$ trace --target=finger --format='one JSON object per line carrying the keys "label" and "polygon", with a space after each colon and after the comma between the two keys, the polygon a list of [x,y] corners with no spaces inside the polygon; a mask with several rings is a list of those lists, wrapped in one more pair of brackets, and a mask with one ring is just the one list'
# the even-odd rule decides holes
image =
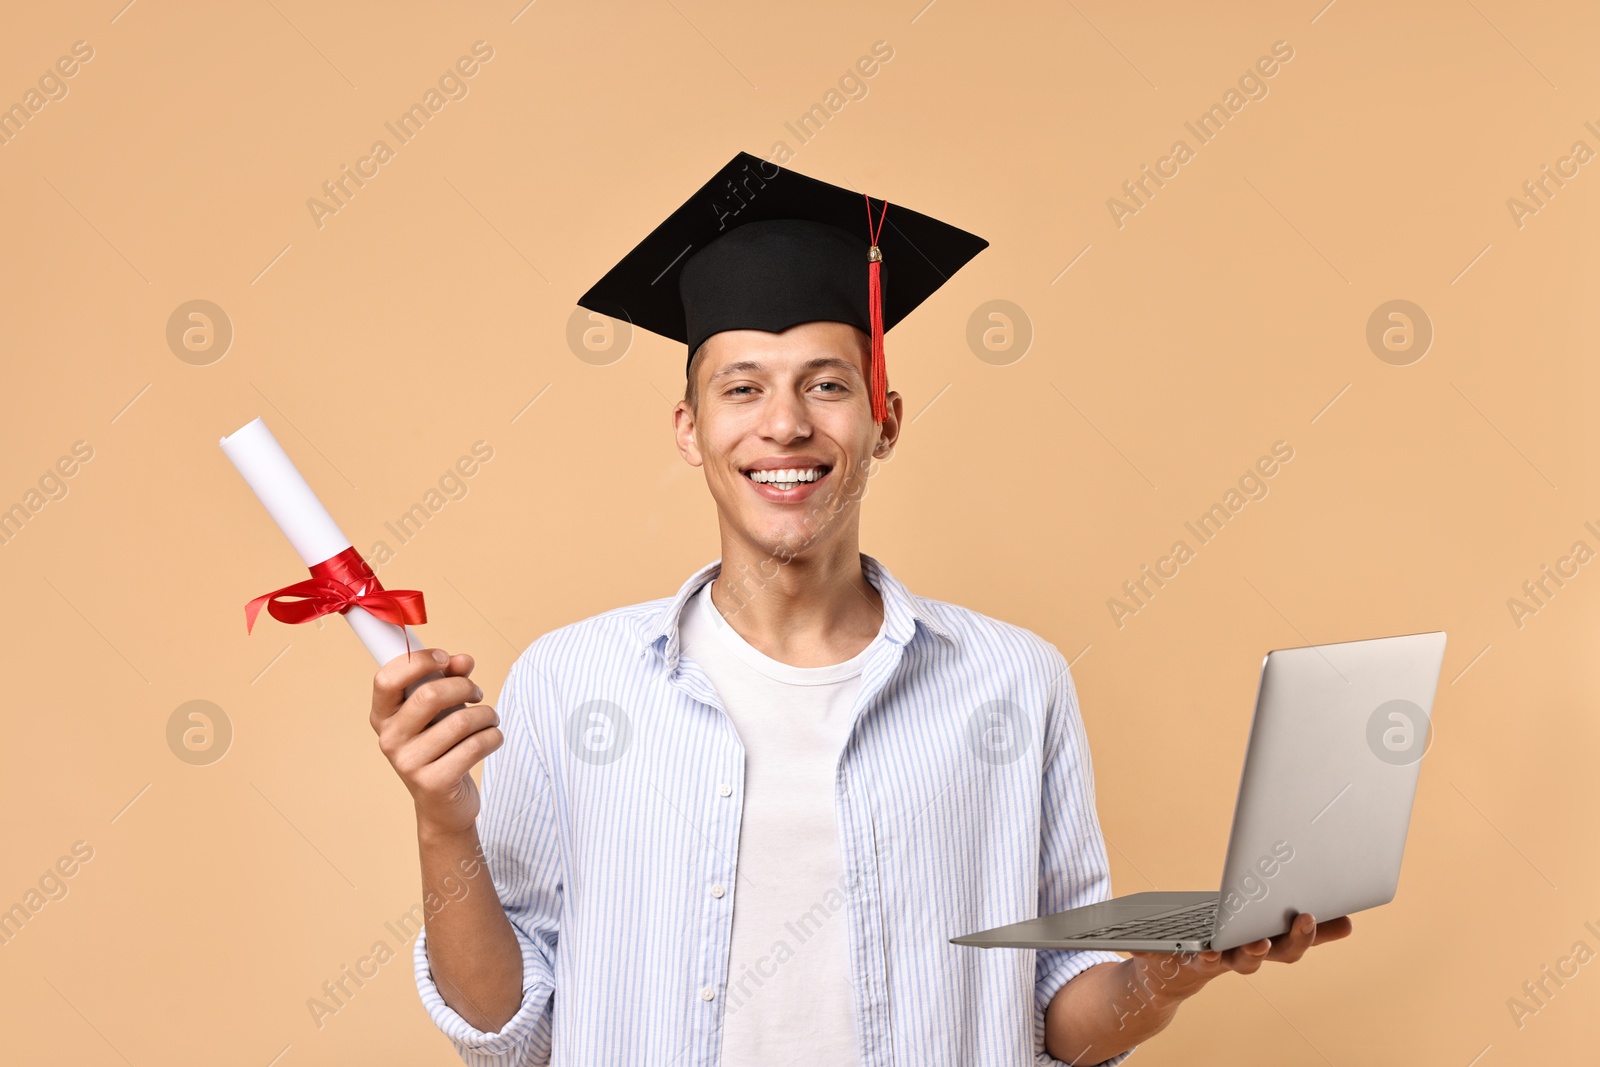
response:
{"label": "finger", "polygon": [[1325,942],[1338,940],[1349,936],[1353,931],[1353,921],[1348,917],[1340,917],[1318,923],[1316,927],[1313,944],[1320,944]]}
{"label": "finger", "polygon": [[391,743],[399,745],[424,732],[443,710],[483,700],[482,688],[470,678],[462,675],[431,678],[417,685],[379,733]]}
{"label": "finger", "polygon": [[[468,677],[475,665],[475,659],[467,653],[452,654],[440,671],[427,675],[420,681],[409,684],[403,692],[404,699],[409,700],[421,685],[438,677]],[[466,702],[462,701],[450,705],[440,710],[420,728],[423,729],[437,721],[464,707]],[[473,690],[476,695],[466,698],[470,700],[482,700],[482,688]]]}
{"label": "finger", "polygon": [[1238,973],[1249,974],[1254,973],[1260,968],[1272,946],[1270,939],[1263,939],[1259,941],[1239,946],[1224,953],[1222,962],[1228,969]]}
{"label": "finger", "polygon": [[1269,958],[1274,961],[1290,963],[1298,961],[1315,941],[1317,925],[1313,915],[1303,913],[1297,915],[1293,921],[1290,931],[1273,939],[1273,946]]}
{"label": "finger", "polygon": [[[457,677],[469,677],[475,665],[475,659],[467,653],[452,654],[439,671],[426,675],[419,681],[409,683],[403,692],[403,699],[409,699],[423,683],[442,676]],[[434,718],[439,719],[452,712],[461,708],[463,704],[459,703],[441,710]],[[479,695],[468,699],[482,700],[481,691]]]}
{"label": "finger", "polygon": [[1230,969],[1225,961],[1226,953],[1219,950],[1205,950],[1183,956],[1186,965],[1198,976],[1208,981]]}
{"label": "finger", "polygon": [[1195,954],[1191,953],[1176,953],[1139,950],[1128,954],[1145,962],[1145,972],[1155,974],[1163,981],[1170,981],[1175,978],[1187,967],[1191,969]]}
{"label": "finger", "polygon": [[469,735],[436,760],[417,776],[418,782],[425,788],[442,788],[457,782],[470,773],[471,769],[502,745],[504,741],[504,735],[498,727],[487,727]]}
{"label": "finger", "polygon": [[1197,963],[1198,953],[1180,952],[1142,951],[1134,954],[1141,964],[1130,980],[1134,986],[1152,995],[1165,992],[1178,999],[1183,999],[1195,992],[1214,976]]}
{"label": "finger", "polygon": [[406,687],[449,663],[452,658],[443,649],[427,649],[397,656],[381,666],[374,676],[371,716],[370,720],[375,731],[400,708],[405,699],[404,691]]}
{"label": "finger", "polygon": [[395,768],[403,774],[409,774],[438,759],[465,738],[483,729],[499,725],[499,717],[492,705],[476,704],[465,708],[440,720],[400,746],[393,761]]}

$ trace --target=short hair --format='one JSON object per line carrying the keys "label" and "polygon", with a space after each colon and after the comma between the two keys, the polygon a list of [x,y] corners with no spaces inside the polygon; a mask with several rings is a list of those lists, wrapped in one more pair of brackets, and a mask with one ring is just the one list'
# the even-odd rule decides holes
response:
{"label": "short hair", "polygon": [[[698,368],[710,338],[703,341],[690,358],[687,371],[684,399],[693,414],[698,414],[698,387],[697,380]],[[863,379],[870,381],[870,337],[858,328],[854,331],[861,342],[860,349],[868,359],[868,363],[863,369]],[[887,396],[887,381],[885,392]]]}
{"label": "short hair", "polygon": [[693,413],[697,415],[698,411],[698,394],[697,375],[699,364],[706,348],[708,337],[695,351],[689,360],[684,398]]}

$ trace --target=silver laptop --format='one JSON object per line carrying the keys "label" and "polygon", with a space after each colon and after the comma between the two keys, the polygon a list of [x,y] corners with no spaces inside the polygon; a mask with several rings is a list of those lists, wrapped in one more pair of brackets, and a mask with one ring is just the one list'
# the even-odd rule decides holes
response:
{"label": "silver laptop", "polygon": [[1126,951],[1193,952],[1227,949],[1288,932],[1296,913],[1311,913],[1321,922],[1383,904],[1395,895],[1421,761],[1430,741],[1429,722],[1447,640],[1442,631],[1272,651],[1264,658],[1220,890],[1207,892],[1144,892],[951,939],[952,943],[990,948],[1088,948]]}

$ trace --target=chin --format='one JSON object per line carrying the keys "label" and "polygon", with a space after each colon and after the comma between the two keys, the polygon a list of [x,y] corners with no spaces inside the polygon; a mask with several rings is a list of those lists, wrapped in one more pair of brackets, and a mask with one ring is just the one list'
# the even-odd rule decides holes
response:
{"label": "chin", "polygon": [[746,539],[757,547],[766,556],[785,563],[797,558],[818,547],[817,531],[795,521],[748,525],[742,527]]}

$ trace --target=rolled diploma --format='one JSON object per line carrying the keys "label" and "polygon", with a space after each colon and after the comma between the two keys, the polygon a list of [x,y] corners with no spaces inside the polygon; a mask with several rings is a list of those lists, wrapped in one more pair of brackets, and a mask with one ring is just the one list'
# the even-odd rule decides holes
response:
{"label": "rolled diploma", "polygon": [[[338,554],[352,546],[261,418],[257,418],[218,442],[308,568]],[[380,666],[396,657],[426,647],[408,628],[378,619],[359,606],[352,605],[343,615],[360,640]]]}

